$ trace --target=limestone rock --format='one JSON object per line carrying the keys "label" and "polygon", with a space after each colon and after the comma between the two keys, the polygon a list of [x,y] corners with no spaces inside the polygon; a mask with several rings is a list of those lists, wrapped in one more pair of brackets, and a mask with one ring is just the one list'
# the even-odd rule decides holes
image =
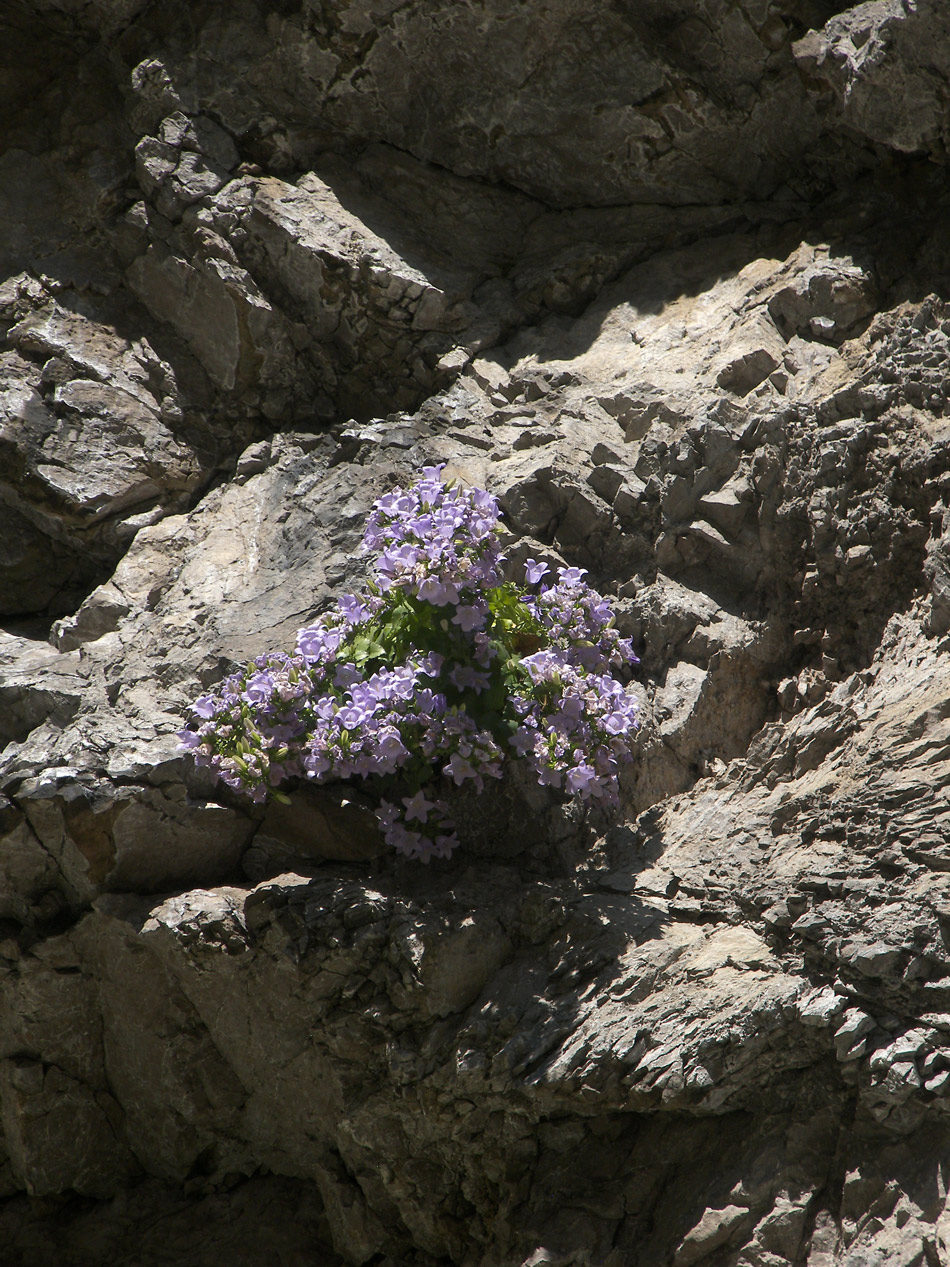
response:
{"label": "limestone rock", "polygon": [[[905,152],[929,149],[943,142],[938,85],[950,72],[950,65],[942,55],[942,41],[946,27],[946,13],[934,2],[908,6],[898,0],[854,5],[829,20],[821,30],[811,32],[795,44],[793,53],[805,73],[832,87],[847,124],[873,139]],[[926,65],[927,74],[918,73]]]}

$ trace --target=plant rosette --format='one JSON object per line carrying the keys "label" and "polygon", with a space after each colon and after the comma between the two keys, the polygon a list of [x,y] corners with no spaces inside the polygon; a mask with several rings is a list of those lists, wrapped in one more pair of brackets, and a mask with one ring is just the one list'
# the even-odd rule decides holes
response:
{"label": "plant rosette", "polygon": [[225,783],[259,802],[284,795],[279,786],[292,777],[316,781],[362,779],[378,800],[377,818],[387,842],[403,855],[423,861],[449,857],[459,842],[445,793],[452,788],[484,789],[487,780],[500,779],[506,762],[519,762],[537,783],[589,803],[617,804],[619,769],[631,759],[639,712],[634,690],[616,675],[638,662],[629,640],[618,635],[609,603],[586,583],[584,570],[563,566],[551,581],[547,564],[527,559],[524,585],[503,578],[498,501],[485,490],[447,484],[441,466],[431,466],[413,487],[393,490],[373,504],[362,547],[374,554],[373,577],[364,596],[344,595],[335,608],[299,632],[295,652],[263,654],[192,704],[192,718],[179,735],[181,746]]}

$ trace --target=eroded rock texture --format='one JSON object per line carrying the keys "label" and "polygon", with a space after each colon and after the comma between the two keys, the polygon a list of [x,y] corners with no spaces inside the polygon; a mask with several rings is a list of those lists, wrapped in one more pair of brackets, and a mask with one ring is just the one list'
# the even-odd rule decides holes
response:
{"label": "eroded rock texture", "polygon": [[[21,1267],[373,1264],[378,1267],[938,1267],[950,1258],[950,514],[950,243],[946,163],[950,22],[940,0],[619,3],[477,0],[7,0],[0,25],[0,1263]],[[265,813],[221,792],[176,752],[187,701],[251,656],[279,646],[365,572],[357,546],[373,498],[432,460],[501,497],[513,566],[530,554],[588,568],[640,650],[645,723],[616,817],[586,817],[515,784],[460,804],[469,845],[428,870],[386,857],[358,789],[301,788]]]}

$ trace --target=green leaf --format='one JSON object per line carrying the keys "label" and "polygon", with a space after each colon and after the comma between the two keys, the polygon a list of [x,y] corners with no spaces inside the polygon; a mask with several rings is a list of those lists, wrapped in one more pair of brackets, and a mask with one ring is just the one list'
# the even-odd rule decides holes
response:
{"label": "green leaf", "polygon": [[494,680],[488,690],[483,697],[485,708],[499,714],[503,710],[506,700],[507,693],[505,689],[504,681],[499,677]]}

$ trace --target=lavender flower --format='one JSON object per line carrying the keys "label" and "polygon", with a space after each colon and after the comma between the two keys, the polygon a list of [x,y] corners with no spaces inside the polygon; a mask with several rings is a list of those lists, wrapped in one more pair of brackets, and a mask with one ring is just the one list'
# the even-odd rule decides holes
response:
{"label": "lavender flower", "polygon": [[549,570],[549,565],[543,562],[538,562],[532,558],[528,558],[525,563],[525,573],[527,582],[531,585],[536,585]]}

